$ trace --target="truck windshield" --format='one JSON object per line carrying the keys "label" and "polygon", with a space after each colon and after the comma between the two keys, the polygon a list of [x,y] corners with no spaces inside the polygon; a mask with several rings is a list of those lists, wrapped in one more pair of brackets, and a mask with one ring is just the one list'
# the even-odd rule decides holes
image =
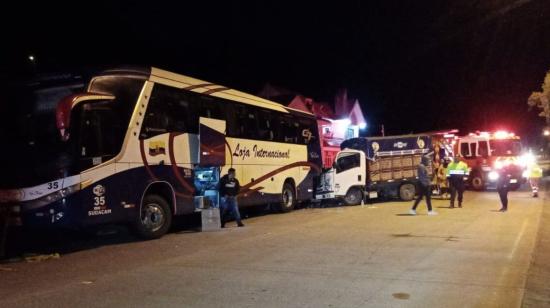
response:
{"label": "truck windshield", "polygon": [[493,156],[515,156],[520,155],[522,151],[522,147],[520,141],[516,140],[490,140],[491,154]]}

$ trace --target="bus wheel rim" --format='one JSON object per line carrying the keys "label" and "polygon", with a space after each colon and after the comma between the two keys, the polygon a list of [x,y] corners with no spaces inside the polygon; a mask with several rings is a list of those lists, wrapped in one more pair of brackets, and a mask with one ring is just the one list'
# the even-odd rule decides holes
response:
{"label": "bus wheel rim", "polygon": [[292,205],[293,199],[292,192],[290,190],[286,189],[285,190],[283,194],[283,202],[285,207],[290,207]]}
{"label": "bus wheel rim", "polygon": [[146,205],[142,212],[141,220],[143,225],[148,229],[154,232],[162,228],[165,219],[163,210],[161,206],[155,203],[151,203]]}

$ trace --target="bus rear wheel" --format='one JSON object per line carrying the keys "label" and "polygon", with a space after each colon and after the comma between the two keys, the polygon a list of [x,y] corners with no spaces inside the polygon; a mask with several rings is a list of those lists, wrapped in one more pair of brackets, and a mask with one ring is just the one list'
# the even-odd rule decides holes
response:
{"label": "bus rear wheel", "polygon": [[355,187],[351,187],[347,192],[344,198],[346,205],[358,205],[362,202],[363,196],[362,192],[359,188]]}
{"label": "bus rear wheel", "polygon": [[284,213],[292,211],[294,209],[296,202],[296,195],[294,187],[290,182],[285,182],[283,186],[282,192],[281,195],[281,201],[278,207],[279,211]]}
{"label": "bus rear wheel", "polygon": [[172,216],[170,208],[167,201],[159,195],[151,194],[145,197],[139,213],[133,225],[134,232],[141,238],[149,240],[150,239],[156,239],[162,237],[170,228],[172,220]]}

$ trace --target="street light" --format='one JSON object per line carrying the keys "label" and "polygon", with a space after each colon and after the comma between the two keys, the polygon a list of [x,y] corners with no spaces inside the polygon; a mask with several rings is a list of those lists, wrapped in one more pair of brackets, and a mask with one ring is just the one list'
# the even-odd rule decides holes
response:
{"label": "street light", "polygon": [[29,55],[28,58],[31,62],[34,62],[35,61],[35,57],[33,55]]}

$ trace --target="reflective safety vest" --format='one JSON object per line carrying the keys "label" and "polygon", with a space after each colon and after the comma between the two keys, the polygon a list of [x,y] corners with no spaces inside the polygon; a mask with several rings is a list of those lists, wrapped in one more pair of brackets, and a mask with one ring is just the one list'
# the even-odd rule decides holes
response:
{"label": "reflective safety vest", "polygon": [[447,170],[447,176],[456,175],[460,175],[464,176],[469,174],[469,169],[467,164],[461,161],[457,163],[453,162],[452,162],[448,165]]}
{"label": "reflective safety vest", "polygon": [[537,164],[533,164],[533,165],[529,167],[529,178],[542,178],[543,174],[542,168],[540,168]]}

